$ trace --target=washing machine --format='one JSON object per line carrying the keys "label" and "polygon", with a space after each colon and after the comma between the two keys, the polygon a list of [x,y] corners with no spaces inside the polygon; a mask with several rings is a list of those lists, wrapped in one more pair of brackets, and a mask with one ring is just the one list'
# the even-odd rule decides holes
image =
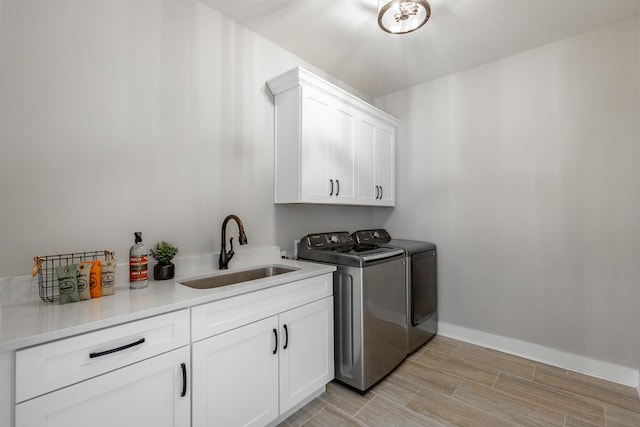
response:
{"label": "washing machine", "polygon": [[360,233],[359,240],[368,240],[370,244],[357,244],[355,237],[346,232],[311,233],[301,239],[298,251],[299,259],[332,264],[337,267],[334,277],[334,327],[335,377],[339,381],[361,391],[366,391],[388,374],[407,357],[407,329],[405,251],[399,248],[373,244],[366,231]]}

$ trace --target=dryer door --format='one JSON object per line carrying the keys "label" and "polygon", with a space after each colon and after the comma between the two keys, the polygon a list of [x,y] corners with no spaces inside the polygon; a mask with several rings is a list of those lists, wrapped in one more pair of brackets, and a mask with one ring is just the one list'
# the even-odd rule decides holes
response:
{"label": "dryer door", "polygon": [[411,312],[411,322],[412,326],[418,326],[432,315],[437,309],[437,257],[435,249],[428,251],[416,253],[411,256],[411,287],[412,291]]}

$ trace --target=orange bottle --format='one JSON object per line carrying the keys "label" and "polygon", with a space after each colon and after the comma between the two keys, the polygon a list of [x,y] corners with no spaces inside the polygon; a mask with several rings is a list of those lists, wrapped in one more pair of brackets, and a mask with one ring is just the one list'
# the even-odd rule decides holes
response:
{"label": "orange bottle", "polygon": [[101,267],[100,269],[101,261],[99,260],[94,260],[91,267],[90,274],[90,290],[91,298],[97,298],[102,296],[101,289]]}

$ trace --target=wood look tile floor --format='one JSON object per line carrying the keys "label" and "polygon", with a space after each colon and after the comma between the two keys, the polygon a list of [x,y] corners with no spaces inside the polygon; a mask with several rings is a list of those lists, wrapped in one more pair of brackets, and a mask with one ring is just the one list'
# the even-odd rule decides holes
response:
{"label": "wood look tile floor", "polygon": [[328,384],[326,392],[282,422],[279,427],[318,426],[402,427],[425,426],[497,426],[640,427],[640,402],[635,389],[573,372],[444,337],[437,336],[402,363],[396,370],[364,395],[334,382]]}

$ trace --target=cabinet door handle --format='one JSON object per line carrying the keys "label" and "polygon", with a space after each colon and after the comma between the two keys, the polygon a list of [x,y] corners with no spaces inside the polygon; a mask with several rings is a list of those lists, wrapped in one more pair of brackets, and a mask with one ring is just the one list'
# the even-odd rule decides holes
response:
{"label": "cabinet door handle", "polygon": [[376,185],[375,188],[375,199],[378,199],[379,197],[379,186]]}
{"label": "cabinet door handle", "polygon": [[137,341],[120,347],[99,352],[93,352],[89,354],[89,358],[94,358],[121,351],[141,344],[145,342],[145,338],[142,338]]}
{"label": "cabinet door handle", "polygon": [[182,397],[186,396],[187,388],[187,378],[186,365],[185,363],[181,363],[181,367],[183,380],[183,386],[181,394],[181,398]]}
{"label": "cabinet door handle", "polygon": [[331,184],[330,190],[330,194],[328,195],[332,196],[333,194],[334,188],[333,179],[330,179],[330,186]]}
{"label": "cabinet door handle", "polygon": [[278,345],[278,338],[277,331],[274,327],[273,331],[275,338],[275,345],[274,349],[272,353],[273,354],[275,355],[277,353]]}
{"label": "cabinet door handle", "polygon": [[287,349],[288,345],[288,329],[286,324],[284,325],[285,337],[285,343],[283,347],[283,349]]}
{"label": "cabinet door handle", "polygon": [[336,196],[340,195],[339,194],[340,187],[339,182],[340,181],[336,179],[337,187]]}
{"label": "cabinet door handle", "polygon": [[380,186],[380,195],[379,199],[382,199],[383,197],[383,188],[384,187]]}

